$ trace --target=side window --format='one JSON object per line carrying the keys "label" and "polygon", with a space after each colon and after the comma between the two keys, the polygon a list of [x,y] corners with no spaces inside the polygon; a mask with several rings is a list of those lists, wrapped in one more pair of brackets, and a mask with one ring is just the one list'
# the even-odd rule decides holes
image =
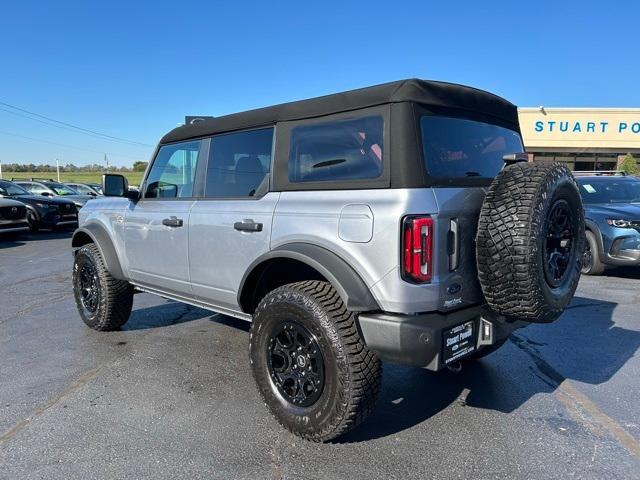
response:
{"label": "side window", "polygon": [[25,183],[21,185],[31,193],[37,194],[41,194],[49,191],[45,188],[37,184],[31,183]]}
{"label": "side window", "polygon": [[193,196],[193,187],[198,156],[202,142],[199,140],[166,145],[160,148],[147,178],[144,198],[188,198]]}
{"label": "side window", "polygon": [[288,170],[289,182],[326,181],[379,178],[383,171],[383,134],[384,120],[380,115],[360,118],[340,120],[296,127],[292,129]]}
{"label": "side window", "polygon": [[268,175],[271,169],[271,160],[274,128],[266,128],[214,136],[211,141],[210,154],[207,171],[206,189],[205,193],[206,197],[252,197],[268,188]]}

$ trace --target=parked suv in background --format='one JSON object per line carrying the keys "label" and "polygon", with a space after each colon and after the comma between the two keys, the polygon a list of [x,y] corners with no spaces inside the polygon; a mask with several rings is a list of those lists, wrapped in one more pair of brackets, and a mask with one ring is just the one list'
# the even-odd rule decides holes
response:
{"label": "parked suv in background", "polygon": [[2,198],[0,198],[0,237],[5,234],[11,234],[27,232],[30,230],[27,222],[27,210],[24,204],[14,200]]}
{"label": "parked suv in background", "polygon": [[59,196],[64,197],[72,201],[78,209],[82,208],[88,201],[94,198],[93,196],[80,194],[71,188],[61,183],[51,180],[45,180],[33,179],[29,180],[15,179],[11,180],[28,191],[32,194],[50,197],[55,197]]}
{"label": "parked suv in background", "polygon": [[84,195],[88,195],[94,197],[101,195],[101,193],[93,186],[89,184],[64,182],[64,185],[68,186],[79,194]]}
{"label": "parked suv in background", "polygon": [[134,290],[146,291],[252,322],[249,351],[254,378],[268,407],[282,425],[301,437],[316,441],[330,440],[357,426],[373,409],[381,381],[381,359],[437,370],[478,359],[502,345],[512,331],[533,322],[550,322],[557,318],[572,298],[579,278],[584,242],[584,219],[580,196],[572,173],[559,164],[546,165],[525,163],[516,106],[494,95],[473,88],[439,82],[408,80],[211,119],[179,127],[162,138],[137,194],[129,192],[124,176],[103,176],[104,198],[91,201],[80,211],[80,226],[74,235],[73,287],[78,310],[84,323],[97,330],[116,330],[129,319]]}
{"label": "parked suv in background", "polygon": [[577,180],[585,208],[587,243],[584,258],[582,272],[589,275],[601,275],[607,266],[640,266],[640,180],[636,177],[616,175],[612,176],[592,175],[578,177]]}
{"label": "parked suv in background", "polygon": [[37,232],[40,228],[57,228],[76,227],[78,223],[77,207],[72,200],[60,197],[50,197],[38,195],[33,195],[18,184],[0,179],[0,197],[8,198],[21,202],[26,206],[28,226],[33,233]]}

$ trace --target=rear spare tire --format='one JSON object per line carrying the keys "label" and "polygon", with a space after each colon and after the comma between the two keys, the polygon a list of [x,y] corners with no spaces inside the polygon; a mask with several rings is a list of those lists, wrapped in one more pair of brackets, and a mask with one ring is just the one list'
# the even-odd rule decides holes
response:
{"label": "rear spare tire", "polygon": [[585,227],[583,207],[578,188],[571,172],[561,164],[521,162],[505,167],[491,184],[481,210],[477,235],[477,263],[480,283],[487,302],[494,311],[509,318],[543,323],[555,320],[572,299],[579,280],[585,241]]}

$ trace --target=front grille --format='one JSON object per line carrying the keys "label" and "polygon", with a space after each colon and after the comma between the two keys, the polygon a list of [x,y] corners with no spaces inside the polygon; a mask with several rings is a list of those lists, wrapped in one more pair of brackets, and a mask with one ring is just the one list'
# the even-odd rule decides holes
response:
{"label": "front grille", "polygon": [[75,204],[71,203],[65,204],[58,205],[58,212],[60,216],[63,220],[71,220],[77,218],[77,210]]}
{"label": "front grille", "polygon": [[25,218],[26,214],[26,206],[6,206],[4,207],[0,207],[0,218],[8,220],[12,220],[21,219]]}
{"label": "front grille", "polygon": [[630,222],[633,227],[634,228],[640,230],[640,220],[635,220]]}

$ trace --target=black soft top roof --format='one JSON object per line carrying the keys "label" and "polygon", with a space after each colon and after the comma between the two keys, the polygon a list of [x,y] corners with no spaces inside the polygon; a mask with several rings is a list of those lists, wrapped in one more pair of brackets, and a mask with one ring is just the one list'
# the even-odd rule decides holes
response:
{"label": "black soft top roof", "polygon": [[473,112],[518,127],[517,107],[499,96],[475,88],[445,82],[409,79],[349,91],[247,111],[214,118],[208,118],[203,121],[175,128],[161,139],[160,143],[166,143],[220,133],[238,129],[249,128],[273,124],[277,122],[310,118],[391,103],[412,102],[428,106]]}

